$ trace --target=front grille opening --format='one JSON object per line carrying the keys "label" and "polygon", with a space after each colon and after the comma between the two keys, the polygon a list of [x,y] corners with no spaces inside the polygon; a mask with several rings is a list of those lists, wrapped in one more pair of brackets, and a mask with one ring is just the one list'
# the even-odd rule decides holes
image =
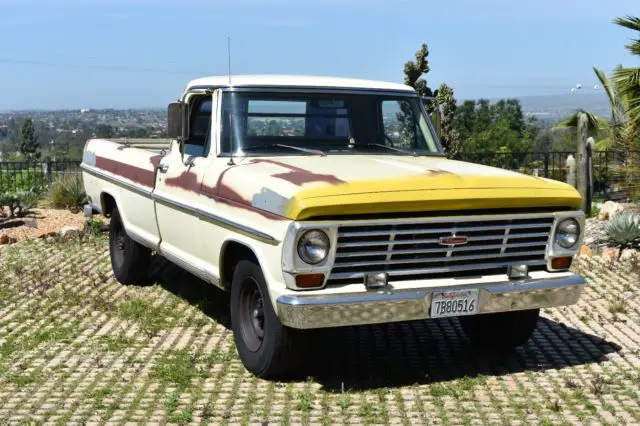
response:
{"label": "front grille opening", "polygon": [[[513,218],[453,218],[444,222],[433,222],[423,219],[414,223],[351,225],[340,226],[338,230],[338,244],[336,261],[329,278],[329,284],[356,281],[361,281],[364,274],[370,272],[391,272],[394,280],[411,279],[418,277],[453,277],[485,274],[487,269],[498,268],[504,269],[511,264],[527,263],[532,266],[545,265],[545,252],[554,217],[548,216]],[[448,246],[441,244],[441,239],[455,236],[465,236],[469,240],[464,244]]]}

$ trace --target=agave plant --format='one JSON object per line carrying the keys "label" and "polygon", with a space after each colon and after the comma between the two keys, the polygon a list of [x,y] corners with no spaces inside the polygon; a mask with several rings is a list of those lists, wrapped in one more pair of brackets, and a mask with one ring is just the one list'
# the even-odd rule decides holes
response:
{"label": "agave plant", "polygon": [[607,245],[612,246],[619,247],[621,255],[623,250],[629,248],[640,249],[640,214],[636,213],[624,213],[617,216],[605,224],[604,229]]}

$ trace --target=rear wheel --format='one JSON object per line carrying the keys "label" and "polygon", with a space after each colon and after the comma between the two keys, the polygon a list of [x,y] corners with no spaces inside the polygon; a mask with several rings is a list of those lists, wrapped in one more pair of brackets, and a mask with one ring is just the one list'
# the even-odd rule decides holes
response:
{"label": "rear wheel", "polygon": [[236,267],[233,276],[231,291],[231,319],[234,338],[238,353],[245,367],[256,376],[264,378],[286,374],[294,370],[298,365],[301,358],[301,346],[302,332],[284,326],[278,318],[272,305],[265,280],[259,265],[251,260],[241,260]]}
{"label": "rear wheel", "polygon": [[114,208],[111,214],[109,241],[111,263],[115,277],[122,284],[144,284],[148,279],[149,268],[151,256],[151,250],[141,245],[129,237],[124,228],[118,209]]}
{"label": "rear wheel", "polygon": [[476,315],[459,317],[460,323],[466,335],[474,344],[491,349],[508,349],[523,345],[529,340],[535,329],[539,316],[540,309],[535,309],[531,310],[527,310]]}

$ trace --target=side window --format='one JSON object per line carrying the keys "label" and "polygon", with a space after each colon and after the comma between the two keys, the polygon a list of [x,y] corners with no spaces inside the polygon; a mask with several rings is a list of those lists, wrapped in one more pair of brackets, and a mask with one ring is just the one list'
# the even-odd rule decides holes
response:
{"label": "side window", "polygon": [[198,157],[207,157],[210,146],[210,132],[211,122],[212,100],[209,96],[195,101],[191,114],[190,123],[189,137],[185,144],[185,154]]}
{"label": "side window", "polygon": [[409,149],[416,146],[416,125],[413,112],[412,114],[410,102],[401,100],[391,100],[387,101],[383,101],[381,106],[382,114],[382,124],[384,135],[384,143],[395,147]]}

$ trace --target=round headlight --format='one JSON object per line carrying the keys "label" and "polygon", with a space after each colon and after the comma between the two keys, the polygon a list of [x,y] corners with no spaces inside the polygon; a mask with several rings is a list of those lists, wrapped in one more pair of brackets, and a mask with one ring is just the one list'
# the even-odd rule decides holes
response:
{"label": "round headlight", "polygon": [[329,238],[325,232],[320,230],[310,230],[301,235],[298,241],[297,249],[299,257],[305,262],[309,264],[317,264],[325,260],[329,252],[330,244]]}
{"label": "round headlight", "polygon": [[573,247],[577,244],[580,234],[580,226],[578,222],[573,218],[569,218],[564,220],[559,223],[556,229],[555,238],[556,243],[562,248],[569,249]]}

